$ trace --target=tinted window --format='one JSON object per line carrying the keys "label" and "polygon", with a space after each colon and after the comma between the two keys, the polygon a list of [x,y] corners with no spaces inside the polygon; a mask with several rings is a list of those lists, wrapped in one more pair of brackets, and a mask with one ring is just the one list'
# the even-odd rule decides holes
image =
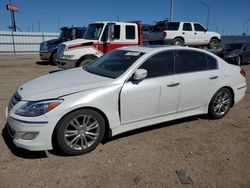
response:
{"label": "tinted window", "polygon": [[217,60],[213,57],[209,55],[206,54],[207,64],[207,68],[208,70],[217,69],[218,68],[217,64]]}
{"label": "tinted window", "polygon": [[135,26],[126,26],[126,39],[135,39]]}
{"label": "tinted window", "polygon": [[195,31],[206,31],[205,27],[204,29],[200,24],[194,24]]}
{"label": "tinted window", "polygon": [[206,57],[204,53],[192,51],[186,50],[178,50],[177,52],[176,50],[177,62],[177,68],[176,72],[179,73],[184,73],[200,71],[206,70]]}
{"label": "tinted window", "polygon": [[146,69],[148,71],[147,78],[157,77],[160,76],[164,76],[174,74],[174,53],[171,51],[167,51],[169,52],[163,52],[155,55],[151,57],[142,64],[140,68],[142,69]]}
{"label": "tinted window", "polygon": [[167,30],[178,30],[179,28],[179,24],[181,23],[177,22],[171,22],[167,24],[166,29]]}
{"label": "tinted window", "polygon": [[183,30],[186,31],[192,31],[192,27],[190,23],[184,23],[183,26]]}
{"label": "tinted window", "polygon": [[115,25],[114,28],[114,39],[120,39],[120,25]]}

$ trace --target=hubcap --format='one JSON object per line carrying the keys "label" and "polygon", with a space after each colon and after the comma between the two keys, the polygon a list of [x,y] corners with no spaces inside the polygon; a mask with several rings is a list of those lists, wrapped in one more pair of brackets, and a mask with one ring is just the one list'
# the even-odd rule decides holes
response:
{"label": "hubcap", "polygon": [[100,129],[100,127],[98,121],[92,116],[88,115],[82,115],[77,117],[70,121],[68,125],[66,127],[64,133],[64,138],[67,145],[71,148],[75,150],[82,150],[86,149],[92,145],[93,144],[94,144],[99,135]]}
{"label": "hubcap", "polygon": [[228,93],[224,91],[220,91],[222,92],[219,92],[217,96],[215,98],[213,105],[214,112],[218,115],[220,115],[220,116],[225,114],[229,108],[230,106],[230,98]]}

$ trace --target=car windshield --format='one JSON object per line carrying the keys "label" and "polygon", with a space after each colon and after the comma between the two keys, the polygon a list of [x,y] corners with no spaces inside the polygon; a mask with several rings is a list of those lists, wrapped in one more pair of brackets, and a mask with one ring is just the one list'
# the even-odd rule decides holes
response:
{"label": "car windshield", "polygon": [[243,45],[243,43],[234,43],[230,44],[226,44],[225,46],[225,49],[233,49],[238,50],[236,49],[241,49]]}
{"label": "car windshield", "polygon": [[88,72],[102,76],[112,78],[116,78],[123,74],[133,63],[141,57],[144,53],[140,52],[132,51],[120,50],[116,50],[106,54],[85,68],[84,69]]}
{"label": "car windshield", "polygon": [[98,40],[101,34],[104,24],[100,24],[102,23],[98,24],[90,24],[87,29],[87,30],[84,35],[84,39],[93,40]]}

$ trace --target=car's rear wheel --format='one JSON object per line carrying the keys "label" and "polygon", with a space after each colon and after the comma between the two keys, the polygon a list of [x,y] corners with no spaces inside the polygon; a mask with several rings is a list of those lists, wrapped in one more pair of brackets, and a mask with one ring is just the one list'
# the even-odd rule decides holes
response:
{"label": "car's rear wheel", "polygon": [[173,41],[173,45],[179,46],[183,46],[184,44],[184,40],[180,38],[175,38]]}
{"label": "car's rear wheel", "polygon": [[78,155],[87,153],[93,151],[101,141],[104,135],[105,131],[105,121],[102,115],[97,112],[93,110],[87,109],[82,109],[73,112],[67,115],[60,121],[56,127],[55,132],[55,136],[57,143],[58,147],[65,153],[69,155]]}
{"label": "car's rear wheel", "polygon": [[222,88],[216,92],[210,102],[209,107],[209,114],[211,118],[216,119],[222,118],[229,112],[230,108],[232,105],[232,94],[229,89],[225,88]]}

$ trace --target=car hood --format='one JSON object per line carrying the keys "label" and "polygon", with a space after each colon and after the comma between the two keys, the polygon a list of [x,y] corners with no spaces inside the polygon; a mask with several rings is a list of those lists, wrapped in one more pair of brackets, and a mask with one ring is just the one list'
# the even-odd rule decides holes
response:
{"label": "car hood", "polygon": [[86,40],[88,39],[79,38],[81,39],[76,39],[62,43],[67,46],[69,45],[80,44],[84,44],[93,43],[96,41],[90,40]]}
{"label": "car hood", "polygon": [[57,72],[46,75],[35,79],[23,85],[18,88],[18,92],[24,101],[35,101],[48,99],[52,99],[82,91],[106,86],[112,83],[113,79],[100,76],[92,74],[86,71],[81,67]]}
{"label": "car hood", "polygon": [[56,45],[64,41],[63,39],[58,38],[56,39],[52,39],[44,42],[42,43],[46,43],[48,45]]}

